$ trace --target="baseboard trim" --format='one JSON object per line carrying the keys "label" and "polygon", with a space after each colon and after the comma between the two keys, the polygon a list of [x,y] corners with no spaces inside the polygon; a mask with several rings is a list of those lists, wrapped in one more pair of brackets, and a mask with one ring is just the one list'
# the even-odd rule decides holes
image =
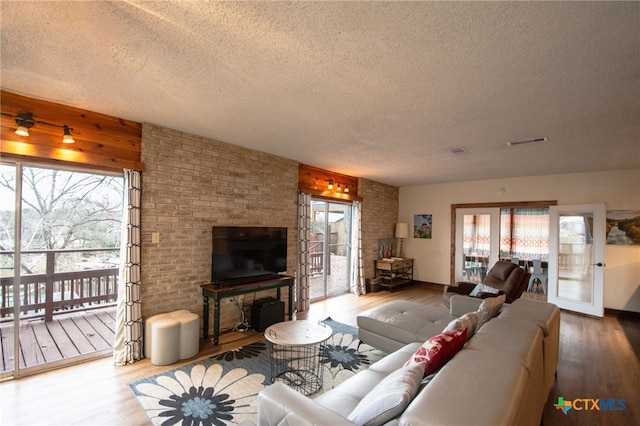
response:
{"label": "baseboard trim", "polygon": [[613,316],[619,318],[629,319],[637,321],[640,321],[640,312],[637,312],[622,310],[613,309],[609,308],[605,308],[604,311],[606,316]]}
{"label": "baseboard trim", "polygon": [[433,289],[442,290],[445,285],[443,284],[436,283],[423,281],[414,280],[414,284],[425,287]]}

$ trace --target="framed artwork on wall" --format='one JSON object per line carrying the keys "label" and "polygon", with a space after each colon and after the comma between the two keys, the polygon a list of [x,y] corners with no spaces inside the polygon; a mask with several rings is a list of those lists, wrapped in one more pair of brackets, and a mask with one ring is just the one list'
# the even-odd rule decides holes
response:
{"label": "framed artwork on wall", "polygon": [[640,210],[612,210],[607,212],[606,225],[607,238],[606,243],[614,245],[640,245]]}
{"label": "framed artwork on wall", "polygon": [[414,238],[431,239],[432,237],[432,214],[416,214],[414,217]]}

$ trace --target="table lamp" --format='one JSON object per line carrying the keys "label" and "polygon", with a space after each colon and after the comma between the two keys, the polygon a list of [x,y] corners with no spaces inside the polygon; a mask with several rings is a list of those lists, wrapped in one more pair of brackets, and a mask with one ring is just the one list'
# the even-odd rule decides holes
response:
{"label": "table lamp", "polygon": [[395,237],[399,240],[398,249],[398,256],[404,258],[404,253],[402,245],[402,239],[409,238],[409,223],[396,223],[395,233]]}

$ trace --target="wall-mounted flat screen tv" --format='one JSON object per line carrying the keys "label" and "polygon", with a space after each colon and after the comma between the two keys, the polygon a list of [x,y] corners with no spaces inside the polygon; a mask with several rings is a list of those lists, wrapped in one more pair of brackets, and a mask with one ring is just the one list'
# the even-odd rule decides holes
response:
{"label": "wall-mounted flat screen tv", "polygon": [[214,226],[212,230],[212,265],[211,282],[219,286],[226,286],[264,280],[275,277],[287,270],[287,227],[218,226]]}

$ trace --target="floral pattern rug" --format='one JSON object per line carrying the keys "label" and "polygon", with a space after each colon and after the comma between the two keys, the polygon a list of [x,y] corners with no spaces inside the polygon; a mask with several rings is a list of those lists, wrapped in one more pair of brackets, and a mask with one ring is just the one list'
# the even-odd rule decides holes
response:
{"label": "floral pattern rug", "polygon": [[[153,425],[212,425],[257,424],[257,393],[270,384],[271,365],[269,345],[265,340],[261,341],[153,376],[128,384]],[[324,322],[332,328],[333,333],[319,356],[323,371],[323,387],[313,397],[322,394],[360,371],[367,369],[369,365],[383,357],[384,353],[363,343],[358,347],[357,328],[327,318]]]}

